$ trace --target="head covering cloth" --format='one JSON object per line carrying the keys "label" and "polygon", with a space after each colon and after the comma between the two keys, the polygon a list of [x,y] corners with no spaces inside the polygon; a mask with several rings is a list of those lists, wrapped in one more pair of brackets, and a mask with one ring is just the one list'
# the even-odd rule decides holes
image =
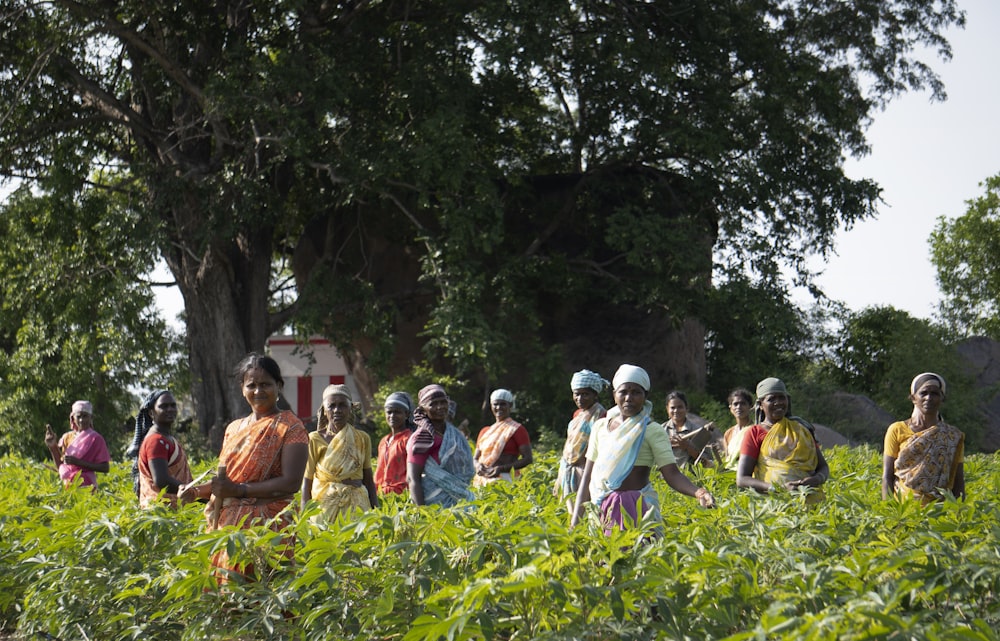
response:
{"label": "head covering cloth", "polygon": [[631,382],[636,384],[643,388],[647,393],[650,389],[650,380],[647,372],[642,368],[634,365],[626,364],[622,364],[616,372],[613,378],[613,387],[615,391],[623,384],[627,382]]}
{"label": "head covering cloth", "polygon": [[439,397],[447,399],[447,394],[443,386],[436,384],[430,384],[421,389],[418,394],[418,404],[422,407],[429,408],[430,401]]}
{"label": "head covering cloth", "polygon": [[78,400],[73,403],[71,409],[71,414],[82,412],[93,415],[93,407],[90,401],[83,400]]}
{"label": "head covering cloth", "polygon": [[387,410],[393,408],[401,408],[411,415],[414,408],[412,399],[408,393],[404,392],[393,392],[387,396],[383,406]]}
{"label": "head covering cloth", "polygon": [[598,393],[604,390],[610,383],[597,373],[590,370],[584,369],[573,374],[570,385],[571,391],[579,389],[591,389]]}
{"label": "head covering cloth", "polygon": [[917,375],[912,381],[910,387],[910,392],[912,396],[918,391],[923,384],[929,381],[937,381],[940,386],[942,395],[946,395],[946,384],[943,378],[938,374],[931,372],[927,372]]}
{"label": "head covering cloth", "polygon": [[782,394],[789,397],[785,384],[779,379],[774,377],[770,377],[764,379],[757,384],[756,391],[757,398],[760,399],[770,394]]}
{"label": "head covering cloth", "polygon": [[338,395],[345,396],[350,404],[353,404],[353,398],[350,390],[345,384],[331,384],[325,388],[322,394],[322,398],[325,399],[331,396]]}
{"label": "head covering cloth", "polygon": [[500,388],[493,391],[490,396],[490,401],[491,405],[499,400],[508,402],[513,410],[515,404],[515,399],[512,392],[506,389]]}

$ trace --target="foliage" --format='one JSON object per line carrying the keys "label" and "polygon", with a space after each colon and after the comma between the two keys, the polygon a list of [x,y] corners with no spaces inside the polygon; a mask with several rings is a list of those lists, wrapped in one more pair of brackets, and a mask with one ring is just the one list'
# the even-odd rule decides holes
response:
{"label": "foliage", "polygon": [[[103,6],[67,1],[0,0],[5,37],[0,42],[0,175],[34,181],[54,168],[80,182],[98,166],[116,172],[156,233],[155,242],[184,294],[195,401],[202,430],[233,416],[242,404],[225,376],[232,364],[307,305],[274,291],[274,272],[293,262],[300,297],[320,291],[310,280],[360,296],[358,321],[344,326],[345,335],[381,324],[386,313],[454,364],[458,374],[479,373],[488,381],[552,370],[549,360],[540,369],[527,355],[553,356],[548,347],[570,334],[593,346],[611,329],[629,339],[620,311],[666,326],[703,313],[714,248],[725,247],[730,263],[775,280],[784,266],[801,275],[806,255],[828,253],[836,230],[873,214],[879,187],[844,175],[845,157],[867,152],[864,130],[874,111],[904,90],[925,88],[942,97],[940,80],[914,52],[949,57],[944,30],[965,20],[954,1],[900,0],[864,3],[695,0],[678,8],[669,3],[570,2],[305,2],[252,0],[235,5],[120,0]],[[330,309],[329,333],[336,335],[339,311]]]}
{"label": "foliage", "polygon": [[[791,496],[762,497],[734,490],[732,475],[702,469],[703,480],[719,499],[718,510],[702,510],[658,481],[667,536],[645,545],[638,530],[605,538],[592,520],[569,532],[565,507],[550,494],[558,453],[541,455],[517,484],[496,484],[478,491],[477,502],[466,509],[416,508],[397,497],[351,522],[313,524],[314,511],[301,515],[294,527],[295,563],[291,566],[271,560],[277,536],[265,528],[201,533],[201,508],[136,511],[125,466],[114,469],[100,493],[63,492],[53,474],[17,458],[0,459],[0,495],[7,509],[0,519],[0,624],[24,637],[47,634],[60,638],[239,639],[541,639],[756,638],[825,640],[891,638],[992,639],[1000,617],[1000,509],[993,490],[1000,481],[997,458],[974,454],[965,461],[969,500],[929,505],[880,499],[881,462],[877,450],[836,448],[827,453],[832,472],[822,509],[811,509]],[[232,582],[219,591],[211,574],[210,554],[224,546],[233,556],[257,562],[257,582]]]}
{"label": "foliage", "polygon": [[[176,369],[177,339],[171,335],[155,309],[149,283],[132,276],[150,269],[155,256],[148,242],[150,232],[145,221],[112,191],[90,189],[75,199],[56,191],[36,195],[21,187],[0,211],[0,237],[17,240],[0,246],[0,269],[5,275],[0,284],[0,352],[0,452],[28,452],[48,457],[42,441],[45,423],[68,429],[69,406],[81,397],[93,401],[98,427],[114,452],[124,437],[122,427],[138,406],[129,389],[141,386],[149,388],[167,385]],[[56,176],[49,182],[55,191],[61,188]]]}
{"label": "foliage", "polygon": [[944,296],[940,311],[942,321],[957,332],[966,335],[981,334],[1000,341],[1000,271],[997,267],[997,258],[1000,254],[1000,175],[988,178],[980,185],[986,192],[967,202],[968,208],[964,214],[950,220],[944,216],[939,217],[937,226],[930,239],[932,261],[936,267],[939,286]]}

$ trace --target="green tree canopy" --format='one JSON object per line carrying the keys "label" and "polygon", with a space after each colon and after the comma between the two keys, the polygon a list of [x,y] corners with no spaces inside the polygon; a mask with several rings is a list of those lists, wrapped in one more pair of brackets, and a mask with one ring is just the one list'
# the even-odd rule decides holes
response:
{"label": "green tree canopy", "polygon": [[[483,1],[163,3],[144,0],[35,2],[0,0],[4,34],[0,43],[0,174],[34,181],[51,169],[86,177],[98,166],[121,174],[135,210],[157,230],[156,243],[184,295],[194,393],[203,429],[245,411],[229,373],[232,364],[311,304],[306,295],[329,286],[354,296],[307,323],[332,337],[353,366],[363,368],[380,336],[364,335],[367,322],[352,321],[362,307],[365,319],[393,318],[395,335],[419,340],[462,368],[484,371],[488,379],[523,370],[524,357],[568,338],[604,351],[608,362],[655,351],[659,329],[700,315],[710,283],[713,248],[725,247],[726,265],[778,281],[782,264],[801,274],[806,255],[829,252],[837,229],[873,214],[878,185],[844,175],[844,157],[867,152],[864,132],[874,110],[902,91],[925,88],[942,97],[940,81],[914,50],[951,55],[942,31],[965,20],[954,0],[693,1],[680,4],[600,0],[536,2]],[[298,296],[275,306],[276,264],[294,264]],[[636,326],[606,341],[579,328]],[[582,320],[596,310],[607,315],[601,324]]]}
{"label": "green tree canopy", "polygon": [[943,297],[941,312],[942,320],[956,331],[965,335],[981,334],[1000,341],[1000,173],[982,183],[985,193],[967,202],[968,208],[964,214],[954,219],[941,216],[930,240],[932,256]]}

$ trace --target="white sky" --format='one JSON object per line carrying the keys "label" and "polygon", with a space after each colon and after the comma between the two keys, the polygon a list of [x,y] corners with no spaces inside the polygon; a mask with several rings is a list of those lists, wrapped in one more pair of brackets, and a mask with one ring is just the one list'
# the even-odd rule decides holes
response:
{"label": "white sky", "polygon": [[898,98],[877,116],[868,133],[873,152],[864,159],[848,162],[849,176],[874,178],[882,187],[884,203],[879,205],[877,218],[861,222],[849,231],[841,231],[836,239],[837,254],[824,266],[816,259],[810,267],[825,271],[817,282],[830,298],[844,302],[853,311],[876,305],[889,305],[918,317],[931,318],[941,297],[929,251],[929,238],[939,216],[954,218],[966,212],[966,202],[983,194],[979,184],[989,177],[1000,173],[1000,74],[996,68],[1000,57],[1000,0],[959,0],[968,22],[964,30],[950,30],[947,35],[953,47],[952,61],[926,60],[944,81],[948,99],[943,102],[931,102],[927,93],[911,93]]}

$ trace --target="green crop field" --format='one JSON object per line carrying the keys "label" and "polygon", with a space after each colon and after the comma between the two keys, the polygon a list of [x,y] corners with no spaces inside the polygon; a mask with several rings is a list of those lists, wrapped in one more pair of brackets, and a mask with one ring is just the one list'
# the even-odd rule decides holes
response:
{"label": "green crop field", "polygon": [[[480,492],[474,505],[451,511],[415,507],[396,499],[350,523],[319,526],[306,515],[294,525],[294,562],[280,562],[271,554],[281,539],[266,528],[205,534],[200,506],[142,512],[136,508],[126,465],[115,465],[98,493],[62,491],[55,474],[41,464],[18,458],[0,459],[0,628],[13,638],[86,639],[400,639],[997,639],[1000,626],[1000,458],[975,454],[965,461],[969,500],[932,505],[880,500],[880,455],[874,449],[832,449],[828,454],[832,474],[823,504],[810,509],[796,496],[762,497],[734,490],[733,477],[706,471],[701,479],[718,497],[718,509],[705,510],[659,483],[667,536],[645,545],[638,531],[605,538],[593,521],[569,532],[566,508],[551,495],[556,457],[542,452],[518,484],[496,484]],[[213,551],[220,549],[257,565],[260,580],[218,588],[209,562]]]}

